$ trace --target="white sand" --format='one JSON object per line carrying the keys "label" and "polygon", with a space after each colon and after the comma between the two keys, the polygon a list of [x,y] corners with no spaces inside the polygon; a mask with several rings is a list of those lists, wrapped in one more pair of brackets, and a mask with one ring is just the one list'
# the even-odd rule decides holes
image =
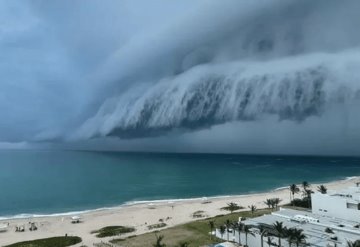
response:
{"label": "white sand", "polygon": [[[260,208],[266,208],[264,201],[268,198],[272,198],[277,197],[282,199],[282,203],[289,203],[289,189],[282,189],[266,193],[262,193],[246,195],[216,198],[208,198],[212,203],[203,204],[204,199],[188,200],[172,202],[168,202],[154,203],[154,206],[150,206],[147,203],[121,207],[82,214],[83,222],[78,224],[71,224],[71,220],[70,216],[63,216],[6,220],[0,221],[0,224],[9,222],[10,226],[7,232],[0,233],[0,246],[11,244],[16,242],[56,236],[64,236],[65,234],[79,236],[83,239],[83,244],[90,246],[101,241],[106,241],[112,239],[113,237],[101,239],[95,237],[94,234],[90,234],[91,231],[107,226],[114,225],[132,226],[136,228],[136,232],[130,235],[148,232],[147,225],[159,223],[159,219],[164,219],[167,225],[172,226],[192,221],[194,221],[192,214],[196,211],[203,210],[209,217],[227,213],[227,211],[219,210],[231,201],[247,208],[248,206],[253,204]],[[332,182],[324,185],[330,190],[341,189],[354,185],[355,182],[360,182],[360,177],[355,177],[350,179]],[[38,230],[33,232],[28,230],[28,221],[37,222]],[[26,225],[27,228],[25,232],[15,232],[16,225]],[[316,191],[317,185],[313,184],[311,188]],[[168,220],[165,220],[168,217],[172,218]],[[155,207],[153,210],[149,207]],[[297,197],[301,197],[298,193]]]}

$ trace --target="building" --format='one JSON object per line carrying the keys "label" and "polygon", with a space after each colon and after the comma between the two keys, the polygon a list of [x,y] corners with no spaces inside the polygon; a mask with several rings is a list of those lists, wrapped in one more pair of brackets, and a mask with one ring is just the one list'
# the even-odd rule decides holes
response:
{"label": "building", "polygon": [[[287,228],[293,228],[302,229],[304,233],[307,237],[306,242],[309,246],[322,247],[347,247],[347,242],[349,241],[354,242],[360,239],[360,231],[356,222],[346,220],[336,219],[326,216],[322,216],[305,211],[280,208],[280,210],[267,215],[265,215],[255,218],[248,219],[241,222],[252,227],[251,230],[255,235],[248,235],[248,245],[250,246],[268,246],[269,240],[275,246],[278,242],[278,238],[274,236],[261,238],[258,228],[262,226],[270,229],[276,221],[283,222],[283,225]],[[239,232],[231,230],[232,232],[221,235],[217,229],[216,236],[225,240],[232,241],[238,243],[240,238],[244,245],[246,237],[242,231],[239,239]],[[281,247],[289,247],[288,241],[284,238],[281,242]]]}
{"label": "building", "polygon": [[315,193],[311,195],[312,203],[312,213],[318,215],[332,217],[360,223],[360,187],[351,187],[341,191],[331,192],[330,190],[327,194]]}
{"label": "building", "polygon": [[[230,229],[225,234],[221,234],[217,229],[216,236],[225,240],[244,244],[244,240],[247,238],[249,246],[276,246],[278,243],[278,238],[272,234],[261,236],[259,231],[260,227],[267,229],[271,232],[272,227],[275,222],[282,222],[284,227],[291,228],[302,229],[306,237],[306,243],[309,246],[324,247],[347,247],[348,241],[353,242],[360,240],[360,212],[359,208],[360,200],[360,187],[352,187],[342,191],[330,192],[327,194],[316,193],[312,195],[312,210],[304,211],[280,208],[280,210],[255,218],[243,220],[242,223],[250,227],[253,234],[247,236],[242,232],[239,233],[236,229]],[[285,238],[281,240],[281,247],[289,247],[289,242]]]}

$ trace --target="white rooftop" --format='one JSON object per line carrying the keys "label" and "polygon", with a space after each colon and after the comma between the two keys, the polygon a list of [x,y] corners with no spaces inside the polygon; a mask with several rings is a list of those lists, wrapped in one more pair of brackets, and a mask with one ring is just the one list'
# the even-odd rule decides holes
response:
{"label": "white rooftop", "polygon": [[350,199],[357,202],[358,203],[360,203],[360,187],[357,187],[353,186],[355,187],[350,187],[342,190],[334,191],[330,191],[329,190],[328,195],[333,196],[341,197],[343,198]]}
{"label": "white rooftop", "polygon": [[[307,237],[306,241],[312,245],[310,246],[327,246],[328,244],[336,242],[337,246],[346,246],[347,240],[354,241],[360,239],[360,234],[359,223],[312,214],[311,212],[286,209],[280,209],[280,211],[274,212],[272,214],[246,220],[244,224],[253,225],[260,225],[269,226],[273,225],[276,221],[283,222],[283,225],[288,228],[294,228],[303,229],[305,234]],[[335,233],[329,233],[325,232],[325,228],[329,228]],[[336,241],[330,238],[337,237]]]}

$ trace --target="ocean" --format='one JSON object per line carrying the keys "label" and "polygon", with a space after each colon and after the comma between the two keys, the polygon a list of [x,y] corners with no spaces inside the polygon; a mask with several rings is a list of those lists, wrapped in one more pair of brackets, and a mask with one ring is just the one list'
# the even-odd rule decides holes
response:
{"label": "ocean", "polygon": [[144,201],[185,199],[192,198],[233,195],[245,194],[266,191],[286,186],[292,183],[300,183],[305,180],[311,183],[324,182],[360,175],[360,157],[331,157],[264,155],[199,154],[139,153],[107,152],[53,151],[31,150],[12,151],[2,150],[0,154],[0,218],[15,217],[25,217],[37,215],[62,214],[73,212],[99,209]]}

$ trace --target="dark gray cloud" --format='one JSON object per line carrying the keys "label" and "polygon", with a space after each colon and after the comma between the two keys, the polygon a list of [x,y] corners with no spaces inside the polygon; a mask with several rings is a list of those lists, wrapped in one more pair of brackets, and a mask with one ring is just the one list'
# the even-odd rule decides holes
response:
{"label": "dark gray cloud", "polygon": [[359,1],[312,1],[264,0],[184,1],[178,2],[162,0],[150,1],[111,0],[101,1],[55,1],[33,0],[18,2],[7,0],[0,2],[0,49],[2,58],[0,64],[1,81],[0,88],[0,142],[29,142],[40,141],[68,147],[79,148],[127,150],[222,152],[258,152],[267,153],[358,154],[354,147],[360,144],[358,133],[360,96],[360,33],[356,31],[360,23],[360,16],[356,13],[360,6]]}

